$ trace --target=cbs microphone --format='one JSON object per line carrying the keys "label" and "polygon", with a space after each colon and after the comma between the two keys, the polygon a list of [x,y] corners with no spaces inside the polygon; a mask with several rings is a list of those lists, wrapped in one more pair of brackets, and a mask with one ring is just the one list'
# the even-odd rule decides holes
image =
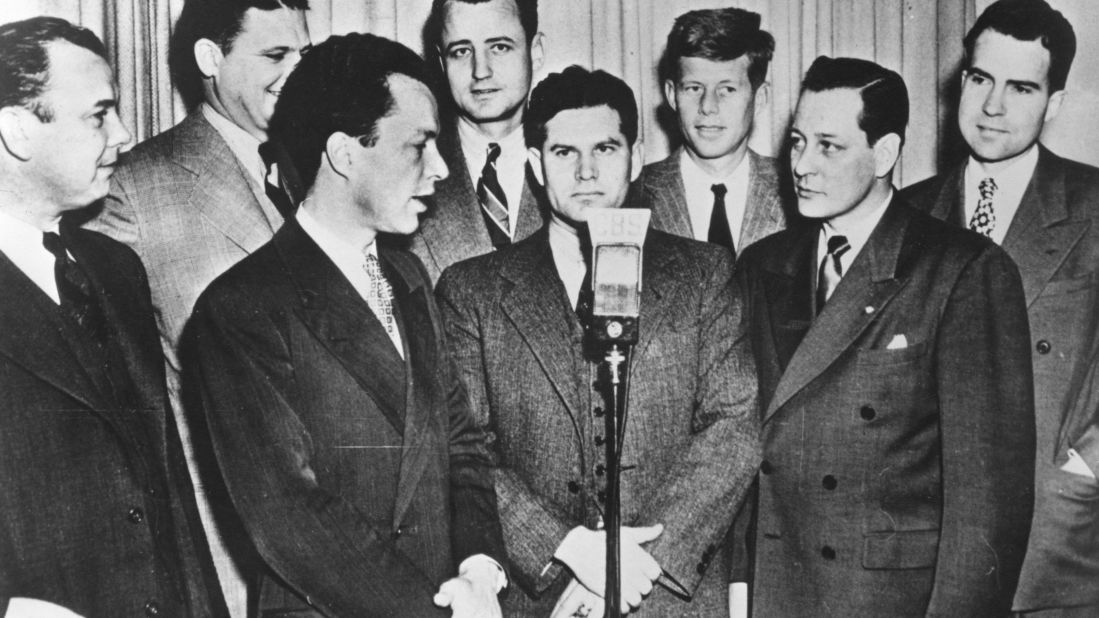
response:
{"label": "cbs microphone", "polygon": [[642,285],[642,249],[652,211],[645,209],[599,209],[588,214],[588,227],[592,250],[592,318],[589,331],[597,342],[608,344],[635,344],[639,338],[638,323]]}

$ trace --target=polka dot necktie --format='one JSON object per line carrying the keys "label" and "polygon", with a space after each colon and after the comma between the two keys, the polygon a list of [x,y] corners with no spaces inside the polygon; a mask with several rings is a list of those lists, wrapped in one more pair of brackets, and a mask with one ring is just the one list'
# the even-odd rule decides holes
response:
{"label": "polka dot necktie", "polygon": [[989,177],[981,180],[978,187],[980,197],[977,206],[969,223],[969,229],[986,236],[990,236],[995,228],[996,221],[992,203],[993,197],[998,187],[993,178]]}

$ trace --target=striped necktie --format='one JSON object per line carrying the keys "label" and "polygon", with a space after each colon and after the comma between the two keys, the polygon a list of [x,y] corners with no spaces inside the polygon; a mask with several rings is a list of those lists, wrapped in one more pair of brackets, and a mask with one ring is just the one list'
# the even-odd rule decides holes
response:
{"label": "striped necktie", "polygon": [[490,143],[488,147],[488,153],[485,164],[477,184],[477,196],[482,208],[482,213],[493,245],[496,249],[508,245],[512,242],[509,225],[509,212],[507,200],[497,176],[496,162],[501,153],[501,147],[496,143]]}
{"label": "striped necktie", "polygon": [[846,237],[841,235],[835,235],[827,239],[827,252],[819,268],[816,302],[817,312],[819,314],[841,280],[843,275],[843,267],[841,258],[851,247]]}

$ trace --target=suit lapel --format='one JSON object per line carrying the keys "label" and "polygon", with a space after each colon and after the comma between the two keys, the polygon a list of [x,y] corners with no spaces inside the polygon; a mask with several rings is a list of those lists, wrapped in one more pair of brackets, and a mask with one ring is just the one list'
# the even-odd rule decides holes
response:
{"label": "suit lapel", "polygon": [[813,321],[815,312],[814,301],[816,281],[816,240],[820,226],[807,226],[791,243],[792,251],[776,257],[775,261],[764,264],[762,272],[762,283],[769,328],[767,332],[781,369],[785,370]]}
{"label": "suit lapel", "polygon": [[492,244],[483,220],[476,195],[455,129],[440,136],[439,143],[440,149],[450,168],[450,175],[438,184],[434,198],[435,206],[430,215],[433,220],[430,225],[422,226],[420,235],[437,267],[452,264],[492,250]]}
{"label": "suit lapel", "polygon": [[821,312],[816,318],[794,353],[779,382],[763,417],[764,423],[784,404],[829,367],[839,356],[850,348],[858,337],[902,286],[903,282],[894,278],[909,218],[908,212],[895,200],[888,207],[884,216]]}
{"label": "suit lapel", "polygon": [[513,242],[517,242],[531,235],[541,228],[546,220],[545,214],[542,209],[543,200],[539,197],[542,191],[534,178],[529,161],[524,168],[524,183]]}
{"label": "suit lapel", "polygon": [[[679,256],[668,249],[666,244],[648,242],[643,252],[642,274],[642,292],[640,302],[640,313],[638,322],[641,335],[635,353],[635,367],[644,363],[646,351],[650,344],[661,332],[670,311],[679,306],[678,300],[682,292],[678,286],[679,276],[688,266],[680,262]],[[650,240],[652,236],[651,230],[648,235]]]}
{"label": "suit lapel", "polygon": [[1057,157],[1039,145],[1039,161],[1003,243],[1004,248],[1016,263],[1021,275],[1028,306],[1034,302],[1050,279],[1086,232],[1091,221],[1070,221],[1066,202],[1064,172]]}
{"label": "suit lapel", "polygon": [[962,163],[954,168],[944,179],[929,214],[937,218],[967,228],[967,223],[964,219],[964,172],[966,164]]}
{"label": "suit lapel", "polygon": [[741,251],[749,245],[770,234],[784,228],[784,215],[779,194],[776,190],[779,181],[775,176],[773,168],[764,164],[761,157],[752,151],[747,151],[750,177],[748,195],[744,211],[744,218],[737,246]]}
{"label": "suit lapel", "polygon": [[685,197],[685,189],[680,171],[680,160],[682,148],[675,151],[664,160],[649,166],[645,181],[645,192],[651,202],[640,206],[652,208],[654,217],[653,226],[675,235],[690,238],[694,237]]}

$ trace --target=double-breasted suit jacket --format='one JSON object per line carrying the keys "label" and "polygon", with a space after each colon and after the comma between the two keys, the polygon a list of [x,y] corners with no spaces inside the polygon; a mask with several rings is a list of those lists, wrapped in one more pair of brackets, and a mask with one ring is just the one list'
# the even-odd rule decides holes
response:
{"label": "double-breasted suit jacket", "polygon": [[[1002,245],[1018,266],[1023,280],[1030,324],[1037,427],[1036,489],[1034,522],[1016,600],[1019,611],[1099,603],[1099,481],[1060,470],[1066,461],[1069,447],[1076,449],[1093,471],[1099,471],[1099,390],[1099,383],[1088,379],[1099,345],[1099,169],[1061,158],[1039,145],[1039,161]],[[939,218],[964,226],[964,163],[949,172],[905,189],[905,195],[915,206]]]}
{"label": "double-breasted suit jacket", "polygon": [[[623,526],[665,524],[664,534],[645,547],[664,569],[664,573],[694,598],[687,604],[659,586],[638,611],[641,616],[726,616],[728,556],[720,547],[758,462],[756,384],[739,302],[732,288],[731,259],[724,249],[650,230],[644,246],[639,342],[633,353],[623,456],[621,496]],[[551,564],[555,550],[567,532],[579,524],[595,528],[602,506],[604,397],[593,389],[597,367],[583,354],[583,331],[557,272],[545,229],[511,247],[452,266],[442,277],[437,293],[449,336],[479,424],[488,430],[497,465],[496,482],[505,541],[519,587],[504,598],[506,616],[545,616],[568,580],[567,572]]]}
{"label": "double-breasted suit jacket", "polygon": [[[449,169],[449,177],[437,183],[431,209],[422,217],[420,229],[412,236],[395,241],[400,246],[405,245],[422,260],[433,283],[437,281],[443,270],[457,262],[493,251],[493,247],[474,185],[467,167],[456,127],[452,124],[448,131],[443,132],[438,139],[439,150]],[[532,177],[532,173],[528,164],[520,203],[513,242],[526,238],[541,227],[545,220],[545,214],[538,196],[542,190]]]}
{"label": "double-breasted suit jacket", "polygon": [[449,356],[427,277],[417,259],[405,252],[382,251],[379,257],[393,290],[395,312],[404,344],[403,360],[377,318],[332,261],[295,222],[287,222],[270,243],[219,277],[201,297],[184,341],[187,404],[204,410],[217,459],[233,504],[270,572],[260,596],[264,609],[314,609],[326,616],[429,616],[446,614],[431,603],[437,585],[455,574],[460,560],[479,552],[504,560],[484,434],[473,422],[465,394]]}
{"label": "double-breasted suit jacket", "polygon": [[111,335],[105,358],[91,345],[89,336],[13,263],[0,253],[0,444],[0,614],[13,596],[46,600],[86,616],[132,616],[154,611],[165,616],[223,616],[224,605],[202,533],[173,417],[167,406],[163,370],[144,270],[131,250],[103,236],[74,228],[66,232],[69,251],[91,279]]}
{"label": "double-breasted suit jacket", "polygon": [[[763,156],[749,150],[747,154],[749,167],[749,188],[740,235],[736,243],[738,252],[755,242],[787,227],[787,214],[785,210],[779,164],[776,159]],[[685,195],[685,191],[680,166],[682,151],[681,147],[664,159],[646,166],[636,184],[640,189],[640,201],[637,205],[652,209],[652,228],[688,238],[694,237]]]}
{"label": "double-breasted suit jacket", "polygon": [[1022,288],[1016,268],[1004,252],[988,240],[933,219],[894,199],[818,316],[814,312],[819,225],[779,233],[748,249],[738,264],[738,276],[748,290],[749,329],[760,375],[764,456],[759,476],[751,595],[755,616],[996,616],[1008,613],[1026,544],[1032,506],[1033,407],[1027,323]]}

